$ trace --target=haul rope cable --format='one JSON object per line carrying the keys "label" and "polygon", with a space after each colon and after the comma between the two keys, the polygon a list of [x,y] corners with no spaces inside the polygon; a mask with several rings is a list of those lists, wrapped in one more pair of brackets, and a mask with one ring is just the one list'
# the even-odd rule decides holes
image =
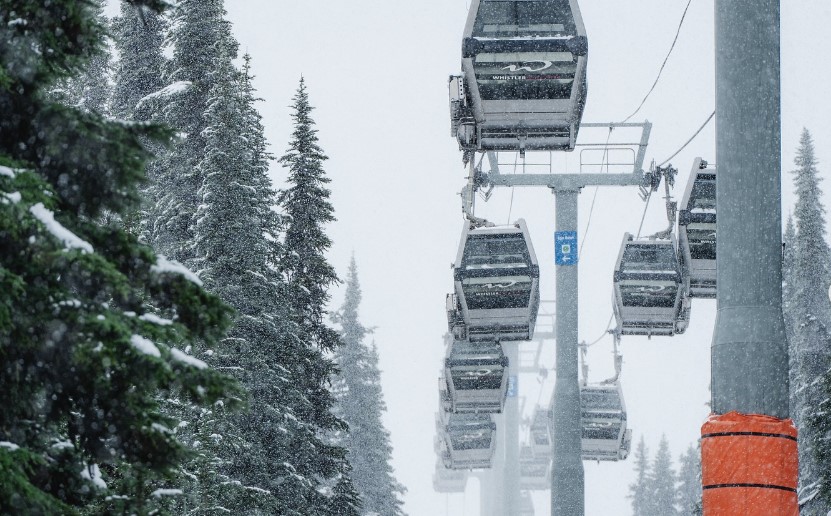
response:
{"label": "haul rope cable", "polygon": [[714,110],[697,131],[691,136],[688,141],[681,146],[674,154],[660,164],[659,167],[661,167],[677,156],[681,152],[694,140],[709,123],[714,117],[716,113]]}
{"label": "haul rope cable", "polygon": [[638,113],[645,103],[656,87],[669,58],[673,51],[679,38],[680,32],[692,0],[689,0],[679,23],[674,39],[668,52],[660,68],[656,78],[652,86],[635,111],[623,120],[624,124]]}

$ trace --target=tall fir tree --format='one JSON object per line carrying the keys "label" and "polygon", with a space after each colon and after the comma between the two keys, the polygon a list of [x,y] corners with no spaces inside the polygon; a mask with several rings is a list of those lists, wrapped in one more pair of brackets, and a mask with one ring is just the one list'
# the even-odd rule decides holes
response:
{"label": "tall fir tree", "polygon": [[823,441],[808,422],[810,415],[825,397],[819,380],[831,366],[831,308],[828,297],[828,286],[831,282],[830,264],[831,252],[825,238],[825,210],[821,202],[820,178],[812,139],[807,129],[802,133],[795,160],[796,168],[793,172],[797,198],[794,210],[795,228],[791,257],[786,255],[785,278],[790,280],[785,291],[786,320],[790,327],[792,415],[800,432],[799,450],[801,498],[812,498],[812,491],[824,466],[816,461],[818,447],[831,445]]}
{"label": "tall fir tree", "polygon": [[[165,19],[158,13],[149,9],[140,10],[126,1],[122,1],[120,15],[112,22],[114,46],[120,58],[115,68],[111,105],[111,112],[116,118],[136,122],[162,121],[163,98],[157,98],[164,86],[163,72],[166,67],[166,60],[163,54],[164,36],[167,26]],[[142,202],[139,208],[125,217],[123,222],[127,230],[140,236],[144,241],[152,242],[153,224],[160,217],[156,209],[163,194],[157,187],[160,162],[156,159],[148,163],[146,171],[149,182],[142,188]],[[166,148],[149,142],[144,142],[157,158],[164,155]]]}
{"label": "tall fir tree", "polygon": [[350,463],[353,467],[352,478],[356,489],[361,496],[363,514],[373,514],[395,516],[403,515],[401,497],[407,490],[396,480],[390,463],[392,450],[389,433],[383,425],[382,416],[387,409],[383,399],[377,349],[373,341],[371,348],[364,343],[369,330],[359,322],[358,312],[362,296],[359,282],[356,262],[353,255],[347,277],[345,302],[333,318],[341,327],[340,335],[344,345],[336,351],[336,362],[340,372],[333,383],[337,399],[336,412],[349,426],[349,432],[342,434],[339,444],[348,450]]}
{"label": "tall fir tree", "polygon": [[[112,60],[107,47],[110,41],[106,31],[99,35],[102,39],[100,48],[86,63],[80,74],[63,79],[52,91],[54,97],[68,105],[79,109],[104,115],[110,115],[109,103],[112,89],[111,81],[112,71]],[[92,0],[83,3],[90,9],[97,22],[103,27],[107,27],[109,22],[104,14],[105,0]]]}
{"label": "tall fir tree", "polygon": [[691,445],[685,453],[681,455],[679,463],[678,486],[678,514],[682,516],[701,516],[703,511],[702,504],[701,452],[700,447]]}
{"label": "tall fir tree", "polygon": [[120,57],[115,69],[111,106],[113,115],[121,119],[134,121],[145,122],[158,119],[150,96],[162,90],[165,84],[162,74],[165,70],[166,60],[163,54],[164,41],[167,24],[159,13],[147,10],[140,19],[137,9],[125,1],[121,1],[120,16],[114,19],[112,24],[114,45]]}
{"label": "tall fir tree", "polygon": [[[179,389],[188,400],[205,405],[236,398],[237,385],[183,350],[192,342],[216,343],[229,321],[228,308],[201,288],[201,281],[182,266],[158,256],[121,229],[96,223],[102,212],[121,214],[134,207],[148,154],[141,139],[164,142],[171,134],[154,125],[127,125],[111,121],[96,111],[65,106],[49,97],[56,83],[79,73],[93,56],[103,51],[104,28],[95,16],[96,2],[73,0],[8,0],[0,11],[0,112],[0,234],[0,405],[0,507],[18,514],[70,514],[94,497],[111,506],[107,512],[148,513],[161,491],[152,496],[151,488],[174,471],[187,454],[172,432],[177,422],[160,414],[156,396],[163,390]],[[112,493],[105,485],[114,476],[121,476],[123,489]],[[155,313],[145,312],[146,302],[155,307]]]}
{"label": "tall fir tree", "polygon": [[649,483],[650,471],[650,466],[648,452],[643,435],[641,438],[635,451],[634,459],[635,463],[636,480],[629,487],[629,497],[631,500],[633,514],[637,516],[647,515],[646,511],[648,507],[650,495]]}
{"label": "tall fir tree", "polygon": [[332,244],[323,226],[335,220],[333,207],[329,201],[330,192],[326,186],[330,181],[322,166],[327,158],[320,147],[305,82],[302,77],[294,100],[292,117],[294,128],[287,152],[278,161],[288,169],[288,188],[279,193],[279,203],[286,219],[285,235],[280,262],[280,271],[285,279],[291,319],[295,332],[284,345],[300,358],[291,372],[293,381],[298,390],[295,398],[291,400],[294,415],[303,426],[305,435],[293,446],[296,454],[293,463],[302,477],[307,479],[320,478],[328,482],[322,498],[314,494],[319,491],[312,483],[307,509],[316,514],[358,514],[359,498],[349,476],[350,468],[344,448],[323,443],[322,434],[346,430],[346,423],[332,413],[334,399],[329,387],[329,380],[337,371],[333,361],[326,354],[335,351],[341,344],[339,333],[325,324],[326,305],[330,297],[328,289],[338,281],[335,271],[324,255]]}
{"label": "tall fir tree", "polygon": [[648,496],[645,510],[642,516],[668,516],[677,514],[676,505],[676,474],[673,468],[669,445],[665,435],[663,434],[647,478]]}
{"label": "tall fir tree", "polygon": [[279,254],[279,218],[271,207],[277,202],[267,174],[269,158],[260,117],[256,110],[248,56],[243,74],[236,70],[228,56],[221,56],[214,72],[217,76],[205,117],[207,124],[203,134],[206,145],[205,158],[198,164],[203,181],[195,231],[196,266],[208,289],[235,308],[238,315],[221,350],[207,361],[224,370],[234,371],[249,393],[249,411],[239,414],[217,414],[213,419],[214,435],[221,435],[221,439],[195,439],[205,456],[217,455],[217,461],[199,464],[198,503],[205,508],[219,504],[236,513],[300,514],[296,499],[303,484],[293,480],[292,458],[287,451],[294,428],[286,403],[293,389],[284,372],[295,365],[283,355],[280,344],[290,332],[284,287],[275,261]]}
{"label": "tall fir tree", "polygon": [[160,164],[156,187],[161,194],[157,197],[158,215],[154,221],[152,240],[154,247],[169,256],[189,266],[195,255],[194,242],[195,217],[199,201],[198,191],[204,180],[199,167],[206,145],[204,132],[207,126],[205,116],[211,92],[218,78],[215,68],[221,57],[236,58],[238,45],[232,36],[230,23],[225,17],[224,0],[181,0],[174,5],[169,42],[173,47],[173,55],[165,75],[166,83],[164,112],[166,122],[179,133],[180,139]]}

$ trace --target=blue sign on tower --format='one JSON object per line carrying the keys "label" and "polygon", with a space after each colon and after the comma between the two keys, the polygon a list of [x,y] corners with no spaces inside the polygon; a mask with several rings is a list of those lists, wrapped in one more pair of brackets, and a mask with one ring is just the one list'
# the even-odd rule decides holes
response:
{"label": "blue sign on tower", "polygon": [[578,260],[577,231],[559,231],[555,233],[555,264],[567,266],[576,265]]}

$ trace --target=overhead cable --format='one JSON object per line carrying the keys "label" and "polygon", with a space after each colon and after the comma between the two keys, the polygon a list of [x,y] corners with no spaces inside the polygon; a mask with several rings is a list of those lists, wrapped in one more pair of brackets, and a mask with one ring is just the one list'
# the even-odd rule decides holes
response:
{"label": "overhead cable", "polygon": [[679,35],[692,0],[689,0],[679,23],[674,39],[668,52],[660,68],[656,78],[652,86],[635,111],[623,120],[623,123],[627,122],[638,113],[645,103],[656,87],[669,58],[673,51],[677,42]]}
{"label": "overhead cable", "polygon": [[[593,211],[599,188],[599,186],[596,186],[594,192],[586,226],[578,252],[578,259],[582,254],[582,250],[587,238],[592,219]],[[600,166],[602,171],[604,163],[606,164],[606,173],[609,173],[608,152],[608,147],[613,127],[610,126],[606,142],[604,146],[604,153]]]}
{"label": "overhead cable", "polygon": [[600,336],[595,340],[591,343],[586,345],[586,347],[591,347],[601,341],[607,334],[611,327],[614,317],[614,312],[610,317],[609,321],[606,328]]}
{"label": "overhead cable", "polygon": [[714,117],[716,113],[713,111],[701,126],[692,136],[689,140],[671,156],[660,164],[659,167],[662,167],[674,158],[688,146],[701,132],[709,123]]}

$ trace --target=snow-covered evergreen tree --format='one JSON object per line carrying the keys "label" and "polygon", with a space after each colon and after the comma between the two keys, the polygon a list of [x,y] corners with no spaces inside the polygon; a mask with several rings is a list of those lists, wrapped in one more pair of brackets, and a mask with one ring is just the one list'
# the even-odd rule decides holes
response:
{"label": "snow-covered evergreen tree", "polygon": [[701,455],[700,447],[691,445],[685,453],[681,455],[679,462],[678,487],[678,514],[682,516],[701,516],[702,512]]}
{"label": "snow-covered evergreen tree", "polygon": [[629,488],[633,514],[637,516],[646,515],[646,511],[648,507],[650,495],[649,476],[650,478],[650,466],[648,452],[643,435],[640,440],[634,454],[634,463],[636,474],[636,479],[634,483],[630,484]]}
{"label": "snow-covered evergreen tree", "polygon": [[207,126],[205,116],[211,93],[219,77],[215,70],[221,56],[235,59],[238,45],[232,36],[230,23],[226,20],[223,0],[181,0],[174,5],[169,43],[173,46],[173,56],[165,76],[167,85],[164,93],[167,101],[164,107],[165,121],[180,134],[181,139],[165,157],[160,166],[156,187],[161,194],[158,199],[158,215],[154,223],[152,239],[155,248],[178,261],[190,265],[190,260],[195,256],[194,245],[195,216],[199,202],[198,192],[204,180],[199,164],[203,158],[206,145],[204,132]]}
{"label": "snow-covered evergreen tree", "polygon": [[113,35],[114,45],[118,52],[119,60],[115,68],[111,107],[113,115],[121,119],[137,121],[149,121],[155,119],[154,107],[152,94],[160,92],[166,84],[162,76],[166,63],[163,53],[164,38],[167,25],[163,17],[158,13],[151,10],[145,10],[142,20],[137,9],[125,1],[121,1],[121,15],[113,20]]}
{"label": "snow-covered evergreen tree", "polygon": [[676,474],[673,468],[669,445],[665,435],[663,435],[654,459],[651,465],[647,479],[648,493],[645,509],[642,516],[668,516],[677,514],[676,505]]}
{"label": "snow-covered evergreen tree", "polygon": [[382,416],[386,409],[384,401],[378,362],[377,348],[374,343],[369,348],[364,340],[369,332],[361,323],[358,316],[361,294],[356,262],[353,256],[348,273],[344,303],[334,318],[340,325],[343,346],[336,351],[336,362],[340,372],[333,383],[337,398],[336,413],[346,421],[350,431],[343,433],[339,443],[349,452],[349,461],[353,468],[352,477],[354,485],[361,497],[363,514],[374,514],[396,516],[403,514],[400,496],[407,491],[396,479],[390,463],[392,450],[389,433],[383,425]]}
{"label": "snow-covered evergreen tree", "polygon": [[[184,460],[185,451],[171,431],[178,422],[160,414],[156,395],[162,390],[179,389],[187,400],[207,405],[235,394],[236,384],[187,353],[187,346],[197,341],[209,346],[220,338],[230,316],[227,307],[202,289],[200,280],[182,266],[157,255],[119,228],[96,223],[102,212],[122,214],[138,202],[137,184],[144,178],[144,165],[149,156],[140,139],[163,142],[171,135],[156,126],[131,126],[107,120],[98,111],[67,107],[49,96],[56,83],[80,72],[95,52],[101,52],[104,30],[88,3],[75,0],[9,0],[0,11],[0,62],[0,243],[0,447],[0,508],[16,514],[64,514],[106,493],[110,512],[145,514],[164,491],[150,492]],[[108,492],[106,482],[119,475],[124,490]],[[147,304],[154,306],[154,313],[145,312]]]}
{"label": "snow-covered evergreen tree", "polygon": [[793,172],[797,198],[794,209],[795,233],[793,237],[792,256],[786,256],[786,277],[788,287],[785,293],[786,309],[786,320],[789,324],[792,374],[792,415],[800,432],[799,449],[801,498],[812,498],[811,492],[824,466],[816,462],[817,447],[831,445],[821,441],[811,425],[807,424],[810,415],[826,396],[818,381],[831,366],[831,307],[828,297],[828,289],[831,279],[829,272],[831,252],[825,238],[825,210],[821,202],[820,178],[812,139],[806,128],[802,133],[795,163],[797,167]]}
{"label": "snow-covered evergreen tree", "polygon": [[[215,68],[216,78],[205,117],[207,124],[202,136],[206,144],[205,158],[198,164],[203,180],[195,230],[196,257],[193,261],[208,288],[237,310],[237,318],[221,348],[207,360],[212,365],[235,373],[249,392],[249,411],[236,415],[217,415],[212,419],[216,444],[201,438],[198,443],[206,457],[215,454],[219,459],[197,473],[200,478],[201,504],[205,509],[223,501],[223,506],[235,513],[250,511],[274,514],[292,514],[295,482],[290,479],[294,473],[281,428],[293,435],[286,407],[287,391],[293,388],[284,371],[295,364],[284,360],[279,347],[288,332],[288,311],[284,303],[285,291],[275,262],[279,252],[279,219],[271,207],[277,200],[267,175],[268,167],[262,124],[254,106],[255,99],[247,65],[243,75],[234,68],[228,56],[222,56]],[[238,491],[233,495],[228,494],[229,487]]]}
{"label": "snow-covered evergreen tree", "polygon": [[817,475],[811,479],[811,483],[803,491],[801,499],[801,514],[808,516],[824,516],[831,512],[831,470],[828,466],[831,462],[831,369],[820,378],[816,387],[820,389],[822,399],[807,416],[806,426],[814,439],[813,458],[816,464],[821,465],[817,470]]}
{"label": "snow-covered evergreen tree", "polygon": [[[111,106],[113,116],[125,120],[143,122],[162,120],[160,111],[164,98],[160,96],[165,84],[162,76],[166,62],[163,53],[164,35],[167,25],[163,17],[152,9],[138,9],[126,1],[121,2],[121,15],[113,20],[113,39],[120,58],[115,69]],[[126,229],[148,242],[152,242],[153,226],[159,216],[156,210],[161,194],[157,187],[160,163],[158,159],[148,163],[146,172],[149,182],[142,189],[142,204],[140,208],[124,217],[123,221]],[[161,145],[144,142],[158,158],[167,150]]]}
{"label": "snow-covered evergreen tree", "polygon": [[[59,81],[57,86],[51,91],[53,97],[70,106],[104,115],[109,114],[109,103],[111,92],[112,63],[108,47],[109,39],[105,31],[98,35],[101,39],[101,43],[97,50],[85,64],[80,74]],[[90,0],[86,2],[78,2],[81,6],[90,10],[92,15],[101,26],[106,27],[109,22],[104,14],[105,0]]]}
{"label": "snow-covered evergreen tree", "polygon": [[334,399],[327,383],[337,371],[333,361],[325,355],[342,345],[339,333],[325,324],[326,305],[330,297],[328,289],[339,280],[334,269],[324,255],[332,244],[325,231],[325,225],[335,220],[333,207],[329,201],[330,191],[325,187],[330,181],[322,167],[326,157],[319,145],[305,83],[302,78],[294,100],[292,117],[294,128],[287,152],[279,160],[288,170],[288,188],[280,192],[279,199],[286,221],[284,244],[280,260],[280,270],[286,282],[291,321],[294,325],[294,341],[286,343],[300,354],[291,373],[294,384],[297,388],[297,397],[291,400],[295,417],[306,426],[303,438],[296,446],[298,473],[309,479],[317,477],[329,480],[334,483],[324,499],[311,499],[307,509],[321,514],[358,514],[359,501],[349,476],[350,468],[344,448],[324,443],[321,434],[346,430],[346,423],[332,413]]}

